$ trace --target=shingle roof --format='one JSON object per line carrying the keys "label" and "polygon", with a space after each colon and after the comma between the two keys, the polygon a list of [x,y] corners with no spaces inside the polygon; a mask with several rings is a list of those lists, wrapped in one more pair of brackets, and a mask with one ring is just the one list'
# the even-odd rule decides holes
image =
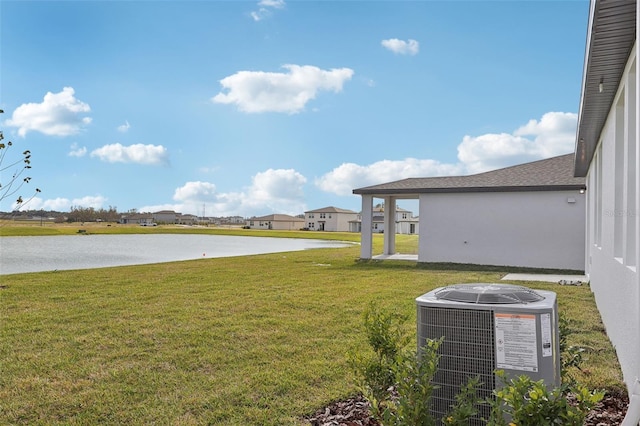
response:
{"label": "shingle roof", "polygon": [[509,167],[473,175],[418,178],[411,178],[352,190],[354,194],[390,194],[448,193],[463,192],[507,192],[577,190],[585,188],[585,178],[573,176],[573,153],[565,155]]}
{"label": "shingle roof", "polygon": [[356,212],[351,210],[338,208],[333,206],[328,206],[330,207],[326,207],[314,210],[307,211],[304,213],[358,213]]}

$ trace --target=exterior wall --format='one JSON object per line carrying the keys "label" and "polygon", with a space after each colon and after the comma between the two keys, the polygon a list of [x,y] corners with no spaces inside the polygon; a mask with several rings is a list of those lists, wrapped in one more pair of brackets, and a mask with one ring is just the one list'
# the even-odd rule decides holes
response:
{"label": "exterior wall", "polygon": [[362,228],[362,226],[361,221],[350,221],[349,226],[349,232],[353,232],[360,233]]}
{"label": "exterior wall", "polygon": [[418,220],[414,220],[408,221],[399,221],[396,225],[396,232],[399,234],[419,234],[419,224]]}
{"label": "exterior wall", "polygon": [[271,222],[271,229],[276,230],[298,230],[304,227],[304,223],[303,221],[297,222],[299,221],[275,221]]}
{"label": "exterior wall", "polygon": [[630,390],[640,373],[640,276],[638,269],[640,262],[640,139],[638,126],[639,102],[637,63],[637,44],[624,73],[617,95],[602,132],[601,138],[587,175],[587,223],[586,270],[590,279],[590,284],[609,337],[616,350],[622,369],[625,382]]}
{"label": "exterior wall", "polygon": [[276,221],[255,219],[251,219],[246,221],[246,226],[248,226],[252,229],[279,230],[298,230],[304,227],[305,225],[304,221]]}
{"label": "exterior wall", "polygon": [[422,194],[420,198],[419,247],[419,262],[444,262],[584,270],[585,224],[585,195],[573,190],[552,192],[531,192]]}
{"label": "exterior wall", "polygon": [[159,212],[153,213],[153,218],[156,222],[160,223],[173,224],[177,222],[177,217],[175,212],[172,212],[163,211]]}

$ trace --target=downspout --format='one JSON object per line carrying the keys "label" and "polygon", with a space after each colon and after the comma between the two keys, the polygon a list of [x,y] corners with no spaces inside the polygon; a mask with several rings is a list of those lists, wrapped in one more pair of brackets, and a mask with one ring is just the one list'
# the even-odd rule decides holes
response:
{"label": "downspout", "polygon": [[620,426],[637,426],[640,421],[640,382],[637,378],[633,387],[627,412]]}

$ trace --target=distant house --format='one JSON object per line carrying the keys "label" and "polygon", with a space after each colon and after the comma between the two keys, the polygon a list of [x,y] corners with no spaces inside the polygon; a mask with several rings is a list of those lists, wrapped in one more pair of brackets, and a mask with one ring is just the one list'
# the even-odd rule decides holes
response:
{"label": "distant house", "polygon": [[267,216],[255,217],[246,220],[246,226],[252,229],[286,230],[299,230],[304,227],[305,223],[303,219],[284,214],[272,214]]}
{"label": "distant house", "polygon": [[132,214],[124,215],[120,218],[119,223],[124,224],[152,225],[154,222],[153,215],[150,213],[143,213],[141,214],[137,213]]}
{"label": "distant house", "polygon": [[384,200],[384,241],[383,256],[395,255],[396,199],[419,199],[419,243],[418,262],[442,262],[584,270],[585,235],[585,178],[573,177],[573,153],[561,156],[468,176],[412,178],[353,190],[362,197],[362,220],[361,259],[372,259],[372,238],[374,218],[373,199],[378,198]]}
{"label": "distant house", "polygon": [[[397,207],[395,220],[396,224],[396,234],[418,234],[419,217],[414,217],[411,211]],[[372,227],[374,233],[384,233],[384,207],[374,207],[373,212]],[[362,226],[362,215],[358,213],[358,218],[355,220],[350,222],[349,227],[350,232],[361,232]]]}
{"label": "distant house", "polygon": [[178,213],[176,216],[176,222],[177,224],[186,225],[190,226],[198,224],[200,221],[200,217],[199,219],[196,215],[190,214],[182,214]]}
{"label": "distant house", "polygon": [[241,225],[245,223],[247,221],[241,216],[228,216],[230,217],[225,217],[219,218],[216,222],[217,224],[224,225]]}
{"label": "distant house", "polygon": [[[592,0],[591,5],[580,104],[575,157],[575,174],[587,178],[586,272],[608,335],[615,348],[632,401],[628,413],[637,413],[640,400],[640,153],[640,74],[638,68],[640,57],[638,42],[640,23],[638,12],[640,1],[614,1]],[[638,417],[633,417],[633,424],[637,424]]]}
{"label": "distant house", "polygon": [[322,208],[305,212],[305,227],[310,230],[323,231],[335,231],[348,232],[350,229],[350,222],[358,220],[358,213],[354,211],[330,206],[328,207]]}
{"label": "distant house", "polygon": [[174,211],[168,210],[164,210],[153,213],[153,218],[157,223],[162,224],[173,224],[177,223],[177,218],[178,214]]}

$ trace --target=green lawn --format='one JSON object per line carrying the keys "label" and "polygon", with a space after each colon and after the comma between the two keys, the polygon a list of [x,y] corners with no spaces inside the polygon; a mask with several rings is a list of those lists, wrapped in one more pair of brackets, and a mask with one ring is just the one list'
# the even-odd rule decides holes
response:
{"label": "green lawn", "polygon": [[[358,262],[359,246],[337,249],[321,249],[298,252],[218,259],[208,259],[141,266],[0,276],[0,424],[178,424],[275,425],[300,424],[304,415],[355,392],[346,354],[350,349],[367,350],[362,328],[362,313],[371,300],[408,312],[413,322],[406,326],[415,334],[415,298],[435,287],[464,282],[496,282],[504,273],[498,272],[440,270],[418,267],[412,262]],[[589,288],[529,282],[522,285],[557,291],[561,311],[566,313],[578,333],[571,336],[572,342],[588,348],[580,380],[591,388],[622,389],[621,378],[615,354],[607,338]],[[398,236],[398,250],[407,253],[415,251],[416,237]],[[299,233],[306,237],[356,238],[358,234]],[[381,246],[381,236],[376,236],[376,247]]]}

